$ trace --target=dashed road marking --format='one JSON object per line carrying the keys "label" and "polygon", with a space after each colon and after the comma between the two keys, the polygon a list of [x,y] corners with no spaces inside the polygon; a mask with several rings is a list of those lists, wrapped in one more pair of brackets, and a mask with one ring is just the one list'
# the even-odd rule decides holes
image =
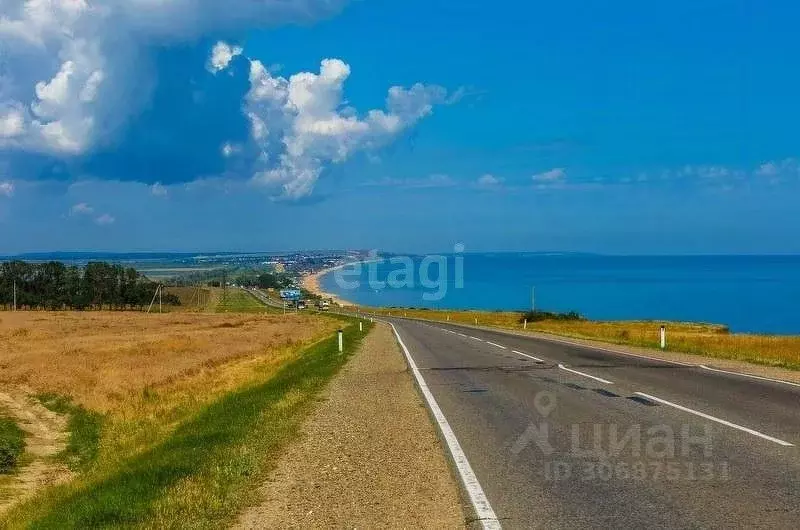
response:
{"label": "dashed road marking", "polygon": [[767,440],[783,446],[791,447],[793,444],[740,425],[733,423],[693,409],[680,405],[671,402],[651,395],[640,392],[635,392],[636,395],[642,396],[648,399],[703,418],[750,434]]}
{"label": "dashed road marking", "polygon": [[516,350],[512,350],[512,353],[514,353],[528,358],[540,363],[545,363],[545,361],[543,360],[523,352],[521,352]]}
{"label": "dashed road marking", "polygon": [[568,372],[576,374],[605,384],[614,384],[613,382],[608,380],[569,368],[562,364],[558,364],[558,368]]}

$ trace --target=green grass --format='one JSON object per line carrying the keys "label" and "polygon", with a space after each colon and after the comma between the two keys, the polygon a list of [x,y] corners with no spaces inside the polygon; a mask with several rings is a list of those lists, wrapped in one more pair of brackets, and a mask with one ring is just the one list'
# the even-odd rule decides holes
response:
{"label": "green grass", "polygon": [[69,438],[65,450],[59,455],[72,470],[83,470],[87,468],[94,462],[98,455],[102,426],[102,416],[98,413],[87,410],[81,406],[75,404],[67,397],[50,393],[36,395],[37,400],[51,411],[69,416],[67,428],[69,432]]}
{"label": "green grass", "polygon": [[[18,522],[19,527],[38,528],[134,527],[143,528],[217,528],[228,523],[247,502],[254,500],[255,486],[266,478],[286,444],[295,437],[302,422],[312,408],[318,394],[357,348],[363,335],[359,333],[357,323],[351,320],[345,331],[346,354],[339,354],[335,335],[304,350],[300,356],[283,367],[268,381],[233,392],[211,404],[190,420],[183,423],[163,442],[122,464],[117,471],[88,484],[77,491],[65,488],[62,495],[55,494],[43,505],[34,508],[32,520]],[[371,327],[367,322],[364,335]]]}
{"label": "green grass", "polygon": [[25,449],[25,433],[17,424],[13,419],[4,416],[0,416],[0,473],[8,473],[13,471]]}
{"label": "green grass", "polygon": [[228,288],[226,291],[219,294],[219,300],[214,310],[218,313],[224,313],[228,312],[239,313],[254,313],[275,312],[275,309],[265,305],[251,294],[243,290],[236,288]]}

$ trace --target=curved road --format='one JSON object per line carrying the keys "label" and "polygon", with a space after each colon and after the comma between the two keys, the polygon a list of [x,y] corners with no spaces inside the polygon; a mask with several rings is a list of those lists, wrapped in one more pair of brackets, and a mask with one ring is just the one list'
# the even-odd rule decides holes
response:
{"label": "curved road", "polygon": [[501,525],[506,528],[795,528],[800,524],[800,386],[708,371],[695,366],[652,360],[589,347],[440,323],[390,319],[454,433]]}

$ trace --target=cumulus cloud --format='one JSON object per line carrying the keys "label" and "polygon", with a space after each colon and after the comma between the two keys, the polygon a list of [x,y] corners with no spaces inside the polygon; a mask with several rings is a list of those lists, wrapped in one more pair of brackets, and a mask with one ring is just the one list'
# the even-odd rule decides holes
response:
{"label": "cumulus cloud", "polygon": [[258,60],[252,60],[250,68],[250,90],[245,99],[245,113],[250,122],[251,137],[259,149],[258,165],[253,182],[270,189],[281,198],[300,198],[311,193],[326,164],[343,162],[359,151],[368,151],[385,145],[432,112],[435,105],[448,103],[448,93],[443,87],[417,84],[407,88],[396,86],[389,88],[384,109],[374,109],[362,114],[344,103],[344,84],[351,73],[350,65],[338,59],[326,59],[321,62],[319,73],[301,72],[287,78],[275,76]]}
{"label": "cumulus cloud", "polygon": [[169,194],[167,188],[160,183],[157,182],[151,186],[150,190],[152,195],[158,197],[165,197]]}
{"label": "cumulus cloud", "polygon": [[112,215],[105,213],[95,218],[94,222],[98,225],[103,226],[110,225],[114,223],[115,219]]}
{"label": "cumulus cloud", "polygon": [[76,204],[71,207],[70,212],[71,215],[90,215],[94,212],[94,208],[85,202],[81,202]]}
{"label": "cumulus cloud", "polygon": [[491,174],[485,174],[480,177],[476,180],[476,185],[481,188],[496,188],[500,186],[503,182],[503,178],[498,178]]}
{"label": "cumulus cloud", "polygon": [[[0,7],[0,148],[69,156],[86,153],[119,131],[131,115],[145,106],[154,86],[153,57],[156,49],[194,41],[207,34],[221,34],[320,18],[338,11],[347,0],[177,0],[2,0]],[[223,69],[240,50],[230,46],[217,49],[208,65],[214,69]]]}
{"label": "cumulus cloud", "polygon": [[767,178],[773,181],[777,181],[783,178],[788,178],[800,176],[800,161],[794,158],[787,158],[779,161],[769,161],[762,164],[755,171],[755,176]]}
{"label": "cumulus cloud", "polygon": [[13,196],[15,187],[13,183],[9,181],[0,181],[0,196],[10,197]]}
{"label": "cumulus cloud", "polygon": [[229,142],[227,142],[222,145],[221,151],[222,155],[226,158],[230,158],[232,156],[241,152],[242,150],[242,146]]}
{"label": "cumulus cloud", "polygon": [[206,68],[213,73],[217,73],[227,68],[232,60],[243,53],[243,48],[239,46],[232,46],[222,41],[218,41],[214,46]]}
{"label": "cumulus cloud", "polygon": [[564,168],[556,168],[540,173],[536,174],[532,176],[532,180],[537,183],[553,183],[563,181],[566,177],[566,172]]}
{"label": "cumulus cloud", "polygon": [[448,175],[442,174],[434,174],[421,178],[398,178],[386,177],[379,179],[365,182],[363,186],[374,187],[394,187],[410,189],[419,189],[446,188],[456,186],[457,182]]}

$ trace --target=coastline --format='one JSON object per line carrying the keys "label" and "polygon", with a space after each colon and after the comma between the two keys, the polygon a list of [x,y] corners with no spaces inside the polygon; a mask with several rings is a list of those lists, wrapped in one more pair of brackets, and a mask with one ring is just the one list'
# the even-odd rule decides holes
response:
{"label": "coastline", "polygon": [[383,259],[370,259],[348,262],[332,267],[326,268],[310,274],[304,275],[301,280],[302,287],[308,291],[321,297],[331,299],[333,303],[343,306],[359,306],[357,302],[345,299],[338,295],[327,292],[321,287],[320,281],[323,276],[349,266],[361,265],[383,261]]}
{"label": "coastline", "polygon": [[323,290],[320,283],[320,279],[324,276],[348,265],[352,263],[348,263],[333,267],[322,269],[316,272],[309,274],[303,276],[301,282],[303,288],[312,293],[321,297],[329,299],[335,304],[342,306],[349,306],[356,305],[355,303],[345,300],[336,295]]}

